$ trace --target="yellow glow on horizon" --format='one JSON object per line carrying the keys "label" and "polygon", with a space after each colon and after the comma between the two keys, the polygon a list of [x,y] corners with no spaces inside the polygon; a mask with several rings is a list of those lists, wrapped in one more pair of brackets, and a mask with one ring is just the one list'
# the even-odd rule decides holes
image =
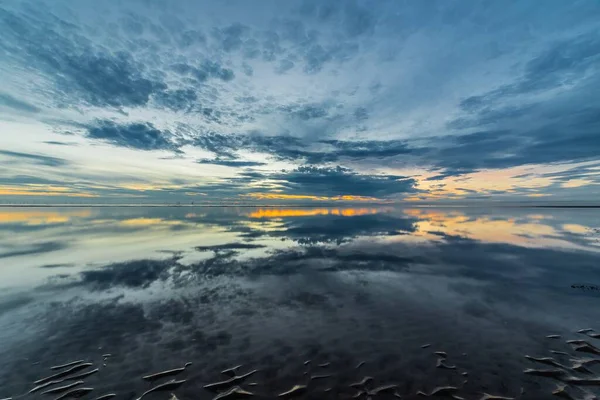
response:
{"label": "yellow glow on horizon", "polygon": [[69,222],[73,217],[87,218],[92,215],[91,210],[87,209],[83,209],[79,210],[59,211],[37,211],[5,210],[0,212],[0,224],[19,223],[27,225],[38,225],[62,223]]}
{"label": "yellow glow on horizon", "polygon": [[185,186],[179,185],[168,184],[156,183],[127,183],[125,184],[119,184],[117,187],[119,188],[142,192],[147,191],[159,191],[175,189],[180,189]]}
{"label": "yellow glow on horizon", "polygon": [[541,197],[546,197],[551,196],[551,194],[535,193],[531,194],[528,194],[525,196],[530,197],[538,198]]}
{"label": "yellow glow on horizon", "polygon": [[0,196],[37,196],[60,197],[71,197],[94,198],[99,196],[95,194],[83,192],[74,192],[70,188],[47,185],[36,185],[32,186],[28,185],[29,186],[0,186]]}
{"label": "yellow glow on horizon", "polygon": [[421,193],[409,193],[403,201],[418,201],[455,200],[466,199],[470,196],[489,196],[493,198],[497,196],[508,195],[525,198],[529,196],[522,191],[535,189],[543,192],[543,188],[559,184],[561,188],[567,189],[596,184],[592,178],[575,179],[565,182],[561,182],[555,177],[549,175],[553,173],[565,172],[578,167],[587,167],[591,169],[600,169],[600,167],[594,166],[596,161],[562,164],[535,164],[499,169],[482,170],[468,173],[458,176],[448,176],[438,180],[427,180],[444,172],[443,170],[435,171],[426,171],[416,168],[381,168],[376,171],[382,173],[414,177],[417,182],[417,187]]}
{"label": "yellow glow on horizon", "polygon": [[[411,236],[428,241],[438,241],[443,240],[439,233],[490,243],[505,243],[531,247],[546,246],[552,246],[574,248],[582,246],[560,238],[561,233],[551,226],[541,222],[545,219],[551,219],[541,215],[531,215],[524,221],[511,218],[505,219],[498,219],[485,216],[472,218],[462,214],[459,210],[445,211],[426,209],[405,209],[404,214],[417,218],[415,225],[416,230]],[[584,233],[589,232],[589,228],[582,225],[572,224],[562,225],[562,230],[574,233]],[[395,240],[414,240],[403,237]],[[595,246],[594,242],[590,241],[591,246]]]}

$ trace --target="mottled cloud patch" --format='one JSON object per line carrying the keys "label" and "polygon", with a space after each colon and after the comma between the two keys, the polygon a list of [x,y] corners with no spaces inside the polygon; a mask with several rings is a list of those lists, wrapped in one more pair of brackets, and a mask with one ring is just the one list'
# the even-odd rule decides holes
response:
{"label": "mottled cloud patch", "polygon": [[432,157],[439,166],[450,168],[506,168],[528,164],[583,161],[596,158],[600,151],[600,138],[596,133],[600,127],[600,101],[592,93],[600,89],[600,37],[595,33],[584,33],[565,39],[551,42],[531,57],[524,65],[514,81],[500,86],[492,91],[463,99],[459,105],[463,112],[462,116],[449,122],[448,128],[459,131],[472,130],[462,136],[441,138],[438,142],[439,150],[432,153]]}
{"label": "mottled cloud patch", "polygon": [[197,83],[202,83],[212,78],[218,79],[227,82],[232,80],[236,77],[234,71],[228,68],[223,67],[219,63],[212,61],[204,61],[198,66],[191,65],[183,63],[178,63],[171,66],[172,70],[179,74],[189,76],[196,80]]}
{"label": "mottled cloud patch", "polygon": [[283,193],[289,195],[309,195],[329,197],[342,196],[366,196],[376,198],[406,193],[414,190],[415,179],[402,176],[388,175],[364,175],[340,166],[329,168],[323,168],[311,166],[303,166],[292,171],[269,175],[270,179],[280,181]]}
{"label": "mottled cloud patch", "polygon": [[196,92],[192,89],[178,89],[174,90],[167,90],[154,94],[154,100],[158,104],[174,111],[178,111],[189,112],[197,102],[198,98]]}
{"label": "mottled cloud patch", "polygon": [[141,150],[177,150],[177,145],[171,141],[173,135],[168,131],[162,131],[154,127],[153,123],[142,123],[120,124],[107,120],[100,120],[94,125],[88,127],[86,137],[92,139],[101,140],[114,145]]}
{"label": "mottled cloud patch", "polygon": [[[350,160],[379,159],[405,155],[417,155],[424,154],[428,149],[417,147],[411,147],[409,142],[402,140],[370,140],[358,141],[336,140],[325,140],[307,141],[297,137],[290,136],[240,135],[203,134],[193,139],[193,145],[215,153],[218,157],[234,159],[238,156],[234,153],[241,150],[248,150],[258,153],[263,153],[274,160],[299,162],[309,164],[320,164],[337,162],[346,159]],[[309,118],[305,113],[318,113],[317,109],[302,109],[302,115]]]}

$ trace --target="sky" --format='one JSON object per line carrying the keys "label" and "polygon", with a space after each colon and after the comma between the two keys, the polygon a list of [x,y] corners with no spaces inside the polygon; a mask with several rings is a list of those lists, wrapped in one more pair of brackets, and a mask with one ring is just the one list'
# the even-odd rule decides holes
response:
{"label": "sky", "polygon": [[555,1],[357,1],[177,1],[172,0],[92,1],[35,1],[0,2],[0,203],[263,203],[384,202],[595,201],[600,195],[600,1]]}

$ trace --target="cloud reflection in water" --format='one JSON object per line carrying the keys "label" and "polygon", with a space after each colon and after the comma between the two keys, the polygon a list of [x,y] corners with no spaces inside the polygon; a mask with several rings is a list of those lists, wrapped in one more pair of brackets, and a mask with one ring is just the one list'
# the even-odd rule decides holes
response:
{"label": "cloud reflection in water", "polygon": [[[548,346],[542,339],[549,333],[565,334],[600,321],[599,293],[572,289],[572,284],[598,284],[600,260],[598,236],[592,229],[600,226],[600,217],[590,210],[467,209],[340,208],[125,208],[29,210],[3,209],[0,221],[1,255],[6,261],[0,269],[0,280],[4,295],[0,295],[0,355],[0,378],[25,388],[19,356],[45,360],[80,358],[101,346],[118,355],[108,373],[124,372],[118,381],[98,381],[107,390],[130,390],[137,387],[142,365],[156,371],[182,362],[177,354],[186,354],[204,373],[241,362],[278,370],[284,380],[296,374],[289,363],[298,358],[325,358],[336,364],[366,359],[372,374],[397,380],[399,370],[418,387],[453,383],[428,369],[431,359],[419,347],[430,342],[452,354],[469,353],[469,359],[455,362],[477,378],[469,393],[475,394],[490,386],[505,394],[517,393],[521,385],[536,393],[539,383],[522,375],[524,353],[544,354]],[[192,381],[181,395],[196,393],[203,382]]]}

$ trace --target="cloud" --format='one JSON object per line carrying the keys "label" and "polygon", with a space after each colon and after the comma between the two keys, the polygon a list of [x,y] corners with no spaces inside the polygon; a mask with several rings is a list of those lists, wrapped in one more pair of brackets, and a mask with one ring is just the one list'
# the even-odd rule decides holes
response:
{"label": "cloud", "polygon": [[384,213],[379,214],[361,215],[347,217],[336,215],[300,217],[286,217],[283,222],[284,229],[272,232],[265,232],[266,236],[278,236],[290,238],[304,245],[311,245],[321,243],[333,243],[342,244],[360,236],[391,236],[404,234],[415,231],[415,220],[408,218],[399,218]]}
{"label": "cloud", "polygon": [[220,29],[215,28],[212,33],[213,37],[220,42],[220,46],[227,52],[231,52],[233,50],[237,50],[241,48],[243,43],[242,37],[250,30],[249,27],[242,25],[244,24],[236,23]]}
{"label": "cloud", "polygon": [[86,135],[87,138],[105,141],[113,145],[148,151],[153,150],[177,150],[177,145],[171,139],[173,135],[168,131],[162,131],[154,127],[152,123],[147,122],[145,123],[119,124],[109,120],[98,120],[95,124],[88,127]]}
{"label": "cloud", "polygon": [[461,167],[463,168],[446,168],[443,173],[438,174],[427,178],[424,180],[429,181],[436,181],[443,180],[448,177],[457,177],[472,172],[473,170],[469,168]]}
{"label": "cloud", "polygon": [[[409,142],[401,140],[371,140],[353,141],[331,140],[324,140],[320,142],[333,146],[335,150],[332,152],[338,159],[344,157],[355,159],[376,158],[380,158],[391,157],[406,154],[421,154],[425,150],[421,148],[411,148]],[[366,118],[366,111],[359,109],[354,113],[361,118]]]}
{"label": "cloud", "polygon": [[176,264],[176,259],[170,259],[165,261],[151,260],[138,260],[122,263],[117,263],[106,266],[100,269],[85,271],[81,272],[82,283],[96,288],[102,290],[110,289],[116,286],[123,286],[133,288],[145,288],[155,281],[160,280],[165,280],[168,276],[168,269]]}
{"label": "cloud", "polygon": [[30,113],[37,113],[41,110],[37,107],[28,103],[18,99],[6,93],[0,93],[0,107],[5,106],[13,109],[19,111]]}
{"label": "cloud", "polygon": [[212,133],[197,136],[192,141],[193,145],[215,153],[219,158],[235,160],[236,158],[235,152],[242,150],[246,150],[263,153],[270,153],[277,157],[279,153],[288,151],[289,147],[303,146],[302,142],[297,138],[290,136],[267,136],[255,134],[241,135],[232,134],[228,135]]}
{"label": "cloud", "polygon": [[[297,161],[309,164],[319,164],[335,162],[346,159],[354,160],[371,159],[378,159],[403,155],[417,155],[424,154],[428,149],[421,147],[411,147],[408,141],[400,140],[365,140],[357,141],[335,140],[322,140],[311,142],[292,136],[269,136],[256,134],[238,135],[234,134],[228,135],[212,133],[197,136],[192,140],[193,145],[215,153],[219,158],[235,160],[237,151],[243,150],[264,153],[276,160],[289,161]],[[303,119],[319,118],[324,114],[323,108],[310,107],[290,110],[291,115]]]}
{"label": "cloud", "polygon": [[158,104],[175,111],[180,111],[189,112],[196,103],[198,99],[196,92],[191,89],[179,89],[175,90],[166,90],[155,94],[154,99]]}
{"label": "cloud", "polygon": [[0,253],[0,258],[6,258],[22,256],[39,254],[48,253],[64,249],[68,247],[66,243],[55,241],[50,242],[44,242],[33,244],[27,244],[21,245],[17,248],[8,248]]}
{"label": "cloud", "polygon": [[[89,40],[84,39],[81,31],[74,24],[57,26],[46,20],[42,21],[4,9],[2,13],[2,18],[8,28],[4,31],[17,43],[15,56],[22,58],[55,82],[62,91],[61,95],[72,96],[91,105],[119,107],[126,106],[139,106],[147,104],[152,93],[166,89],[166,85],[160,81],[144,76],[144,68],[136,62],[129,53],[122,51],[108,51],[100,46],[96,46]],[[62,96],[69,106],[80,104]]]}
{"label": "cloud", "polygon": [[45,264],[40,266],[40,268],[50,269],[61,268],[70,268],[75,266],[75,264],[69,263],[65,263],[61,264]]}
{"label": "cloud", "polygon": [[219,79],[226,82],[233,80],[235,77],[235,73],[230,69],[222,67],[219,63],[207,60],[203,62],[197,67],[183,63],[172,64],[171,69],[181,75],[188,75],[194,78],[198,83],[202,83],[212,78]]}
{"label": "cloud", "polygon": [[232,167],[242,167],[263,166],[268,164],[264,162],[250,161],[230,160],[218,159],[218,158],[213,160],[207,159],[201,159],[196,161],[197,163],[202,164],[209,164],[225,166]]}
{"label": "cloud", "polygon": [[196,246],[195,249],[199,251],[214,251],[216,252],[226,250],[247,250],[252,249],[265,248],[266,246],[264,245],[248,243],[227,243],[225,244],[216,245],[208,246]]}
{"label": "cloud", "polygon": [[44,141],[43,143],[52,145],[63,146],[75,146],[78,144],[74,142],[50,141]]}
{"label": "cloud", "polygon": [[537,174],[532,174],[530,175],[546,178],[551,178],[557,181],[566,181],[580,179],[585,179],[600,180],[600,163],[594,163],[589,165],[579,166],[575,167],[566,169],[562,171],[553,172]]}
{"label": "cloud", "polygon": [[404,176],[388,175],[363,175],[346,168],[338,166],[333,168],[308,166],[302,166],[292,171],[270,175],[270,178],[282,181],[282,185],[286,194],[310,194],[318,196],[336,196],[345,195],[379,197],[385,197],[414,191],[415,180]]}
{"label": "cloud", "polygon": [[600,139],[596,133],[600,127],[600,103],[592,93],[600,89],[600,70],[597,66],[600,59],[600,38],[595,34],[586,33],[552,43],[529,59],[513,83],[507,84],[485,93],[463,99],[459,105],[465,114],[447,123],[447,127],[453,130],[477,129],[477,131],[451,137],[438,138],[437,144],[438,150],[431,151],[431,157],[439,167],[459,169],[505,168],[528,164],[582,161],[596,158],[600,151]]}
{"label": "cloud", "polygon": [[54,157],[35,154],[16,152],[4,150],[0,150],[0,155],[10,159],[17,163],[26,162],[49,167],[60,167],[68,165],[68,161],[60,158]]}

